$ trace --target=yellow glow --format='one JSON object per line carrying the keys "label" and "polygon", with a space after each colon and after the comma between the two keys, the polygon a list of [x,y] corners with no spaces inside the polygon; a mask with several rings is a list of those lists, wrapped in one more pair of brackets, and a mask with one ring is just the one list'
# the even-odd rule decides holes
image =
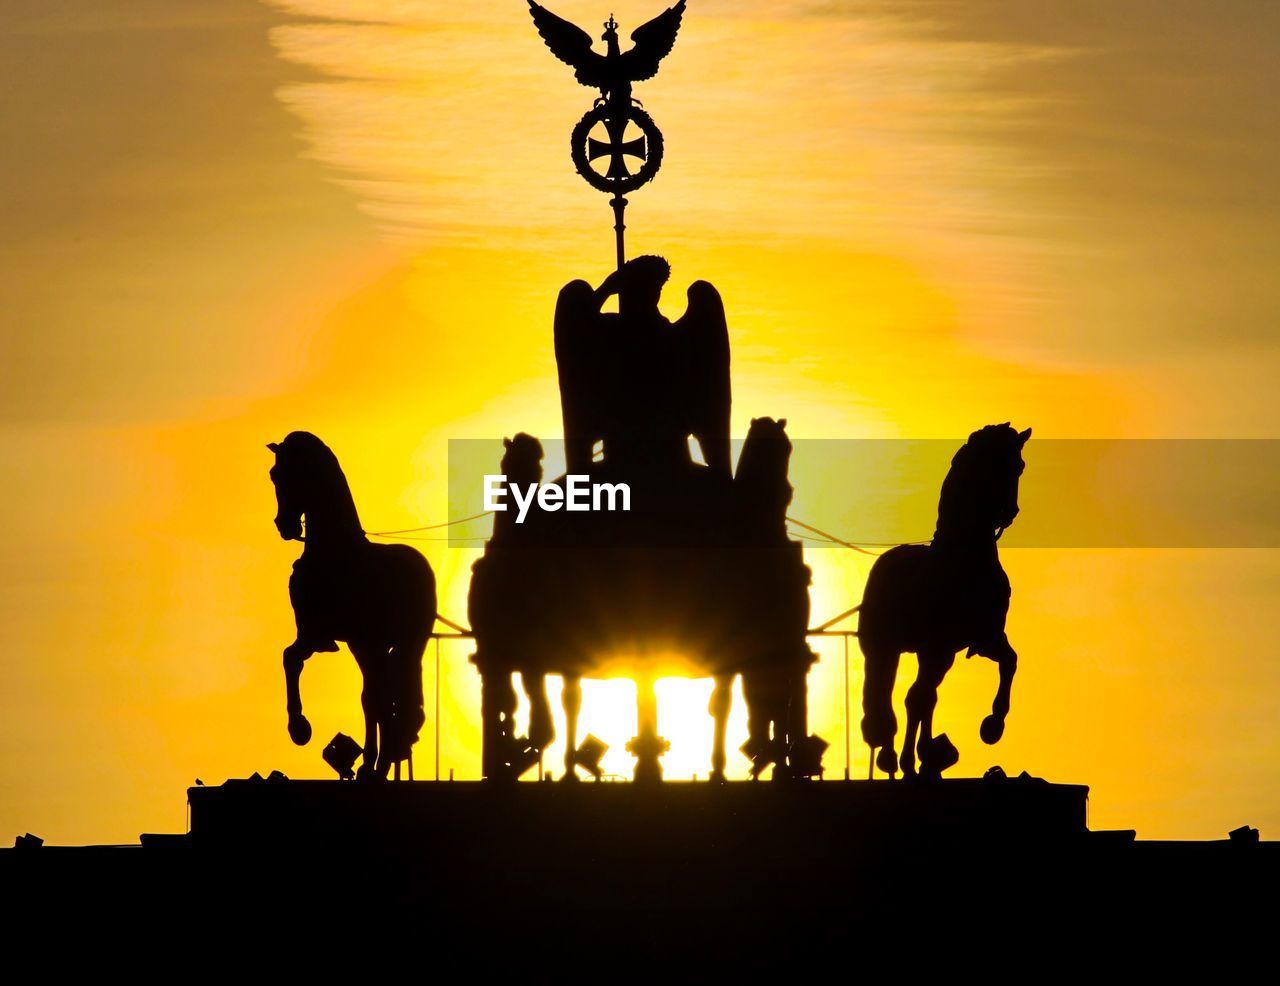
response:
{"label": "yellow glow", "polygon": [[[73,30],[36,3],[0,43],[22,81],[5,113],[5,387],[0,388],[1,621],[8,664],[0,698],[0,839],[30,829],[53,841],[122,841],[183,826],[183,786],[279,768],[292,776],[324,776],[318,748],[337,730],[359,735],[358,674],[348,653],[316,656],[302,687],[317,739],[303,750],[287,741],[279,653],[294,635],[285,586],[298,547],[276,538],[265,442],[305,427],[337,451],[368,530],[400,529],[445,519],[448,439],[561,432],[550,329],[556,291],[572,277],[603,278],[613,258],[609,207],[571,172],[566,135],[593,98],[541,47],[518,2],[439,4],[416,0],[283,0],[217,13],[178,4],[157,24],[85,3],[102,33]],[[1043,437],[1272,435],[1276,418],[1272,193],[1279,161],[1259,136],[1273,111],[1276,65],[1266,31],[1216,31],[1248,15],[1178,10],[1156,33],[1124,4],[1067,25],[1061,5],[1025,0],[1018,18],[990,17],[987,4],[899,5],[741,3],[691,3],[680,43],[641,96],[668,138],[663,173],[628,206],[629,249],[667,255],[675,272],[663,308],[675,317],[692,279],[716,282],[727,303],[734,357],[734,435],[760,414],[788,418],[792,438],[951,437],[1008,418]],[[982,747],[976,730],[996,685],[990,663],[961,660],[943,688],[937,722],[959,745],[963,775],[993,764],[1093,786],[1092,823],[1160,836],[1218,836],[1246,820],[1272,835],[1280,821],[1276,552],[1007,551],[1015,592],[1009,632],[1022,657],[1007,734],[998,748]],[[479,776],[479,685],[465,641],[447,640],[425,660],[428,721],[417,749],[417,776]],[[849,701],[852,776],[866,776],[858,730],[861,660],[852,647],[847,695],[842,641],[825,638],[810,678],[811,726],[829,741],[828,776],[842,775]],[[710,766],[709,681],[659,681],[660,731],[672,741],[667,777],[704,777]],[[615,680],[585,682],[581,730],[608,741],[607,771],[630,776],[635,687]],[[815,624],[859,599],[870,559],[842,550],[808,550]],[[442,613],[463,623],[473,550],[419,541],[439,580]],[[797,483],[795,513],[805,517],[835,504],[857,517],[859,491]],[[742,777],[743,702],[734,695],[729,773]],[[583,24],[603,16],[597,0],[556,0],[557,11]],[[652,14],[660,0],[616,0],[611,7],[626,26]],[[1157,85],[1172,63],[1188,74],[1178,86]],[[548,688],[563,738],[557,678]],[[838,534],[878,541],[868,525]],[[560,739],[545,764],[560,773]]]}
{"label": "yellow glow", "polygon": [[[707,711],[714,683],[709,679],[659,678],[655,683],[659,712],[659,734],[671,743],[670,751],[661,759],[665,778],[672,780],[707,779],[710,769],[713,740],[712,721]],[[610,746],[601,763],[607,780],[631,779],[635,760],[626,750],[626,744],[637,732],[636,682],[626,679],[582,680],[583,701],[578,730],[579,744],[591,733]],[[553,675],[547,678],[547,692],[555,721],[557,740],[544,752],[544,768],[558,778],[563,774],[566,730],[561,698],[562,678]],[[746,717],[740,681],[734,682],[734,700],[728,726],[726,749],[733,755],[746,738]],[[522,733],[528,729],[528,700],[521,689],[516,729]],[[748,775],[748,764],[741,756],[731,756],[728,774],[733,779]]]}

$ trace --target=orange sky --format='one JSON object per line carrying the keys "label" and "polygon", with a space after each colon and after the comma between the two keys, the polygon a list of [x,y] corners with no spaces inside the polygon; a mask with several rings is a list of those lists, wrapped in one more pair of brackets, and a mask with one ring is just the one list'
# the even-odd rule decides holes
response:
{"label": "orange sky", "polygon": [[[132,841],[140,831],[180,829],[185,785],[280,767],[292,776],[324,776],[317,748],[295,749],[285,735],[279,653],[293,633],[284,585],[296,548],[275,538],[265,442],[306,427],[339,453],[368,529],[409,527],[444,517],[447,440],[559,431],[549,314],[561,283],[606,273],[612,245],[606,203],[571,173],[566,134],[592,98],[542,47],[517,0],[452,5],[424,0],[317,0],[102,4],[57,0],[11,15],[0,52],[15,81],[1,92],[2,367],[0,609],[7,686],[0,693],[0,838],[31,830],[52,841]],[[667,160],[656,182],[631,197],[630,249],[664,253],[675,268],[667,313],[677,316],[687,282],[710,278],[725,296],[734,345],[735,434],[755,415],[786,416],[794,438],[961,437],[983,423],[1008,420],[1048,437],[1276,437],[1277,194],[1275,11],[1257,3],[1100,2],[828,3],[692,0],[679,44],[640,96],[667,136]],[[993,764],[1092,786],[1091,823],[1156,836],[1218,837],[1235,825],[1279,826],[1275,551],[1035,549],[1004,553],[1015,591],[1009,634],[1023,656],[1007,736],[994,751],[977,742],[977,724],[994,688],[994,667],[961,663],[943,690],[938,723],[958,741],[962,774]],[[467,778],[478,771],[478,683],[457,643],[443,647],[441,766]],[[706,771],[711,730],[702,682],[664,685],[660,703],[671,777]],[[359,731],[356,669],[342,654],[310,662],[303,689],[317,736]],[[625,682],[588,686],[583,724],[613,744],[611,768],[625,772],[632,715]],[[856,603],[868,566],[850,553],[813,550],[816,617]],[[830,643],[812,677],[814,727],[833,742],[829,767],[843,765],[840,652]],[[425,541],[448,615],[461,618],[473,552]],[[594,1],[560,0],[553,9],[585,25],[609,14]],[[612,0],[628,30],[663,6],[651,0]],[[433,760],[430,721],[418,757]],[[1035,496],[1034,442],[1025,484]]]}

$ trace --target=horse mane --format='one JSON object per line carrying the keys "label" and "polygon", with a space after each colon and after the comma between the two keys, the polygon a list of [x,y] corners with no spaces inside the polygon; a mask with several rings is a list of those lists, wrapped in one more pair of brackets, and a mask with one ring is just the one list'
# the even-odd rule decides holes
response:
{"label": "horse mane", "polygon": [[331,485],[335,479],[339,480],[342,487],[346,487],[345,475],[334,452],[320,439],[314,434],[303,431],[296,431],[288,434],[280,444],[280,452],[294,460],[300,468],[306,471],[310,482],[326,486]]}
{"label": "horse mane", "polygon": [[307,475],[306,482],[329,498],[329,504],[334,510],[334,519],[353,525],[356,532],[364,536],[349,485],[335,453],[316,435],[303,431],[296,431],[288,434],[279,446],[279,452],[296,459]]}
{"label": "horse mane", "polygon": [[314,434],[304,431],[295,431],[289,433],[280,444],[280,450],[291,455],[297,454],[309,457],[313,463],[317,462],[328,463],[340,471],[336,456],[328,446]]}

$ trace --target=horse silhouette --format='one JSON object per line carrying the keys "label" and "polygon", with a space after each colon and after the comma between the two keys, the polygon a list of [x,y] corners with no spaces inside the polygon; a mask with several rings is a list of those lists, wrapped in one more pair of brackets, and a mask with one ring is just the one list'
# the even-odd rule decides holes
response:
{"label": "horse silhouette", "polygon": [[1018,432],[1007,423],[987,426],[973,433],[954,457],[941,490],[936,531],[929,545],[900,545],[884,553],[871,568],[859,614],[859,641],[865,660],[862,733],[877,766],[893,777],[899,764],[892,745],[898,729],[891,698],[901,653],[914,652],[918,657],[918,674],[906,697],[907,723],[900,760],[904,776],[916,776],[916,754],[920,759],[920,776],[937,777],[958,760],[958,752],[945,735],[932,737],[932,719],[939,687],[960,649],[992,659],[999,667],[999,684],[990,715],[981,723],[980,736],[988,744],[995,744],[1003,734],[1017,658],[1004,630],[1012,590],[998,559],[997,540],[1017,516],[1019,480],[1024,468],[1022,450],[1032,431]]}
{"label": "horse silhouette", "polygon": [[[517,524],[515,511],[495,511],[493,532],[485,552],[508,558],[512,562],[490,573],[487,591],[469,593],[469,620],[492,629],[499,638],[498,649],[519,648],[520,627],[528,625],[532,616],[525,607],[534,601],[521,588],[522,581],[533,576],[526,551],[535,528]],[[501,772],[514,772],[517,776],[539,761],[542,749],[554,739],[555,733],[545,688],[545,673],[530,667],[523,667],[522,681],[531,709],[528,737],[518,743],[514,736],[514,718],[518,703],[510,673],[496,672],[486,678],[482,696],[482,714],[502,738],[490,740],[485,749],[484,776],[494,776]],[[544,450],[539,440],[523,432],[504,440],[504,452],[499,469],[509,485],[525,486],[542,483]],[[572,692],[579,690],[577,679],[565,679],[564,702],[568,709]],[[502,769],[493,762],[498,744],[506,746]],[[570,722],[576,726],[576,711]]]}
{"label": "horse silhouette", "polygon": [[348,483],[333,452],[316,435],[293,431],[281,442],[267,445],[276,457],[270,472],[277,499],[276,527],[283,539],[304,541],[304,550],[294,565],[288,588],[297,626],[296,640],[283,650],[289,733],[295,743],[305,745],[313,733],[301,707],[300,678],[304,663],[313,653],[337,651],[337,641],[347,642],[364,678],[361,701],[365,722],[365,739],[358,779],[385,778],[392,764],[408,759],[424,720],[421,662],[436,616],[435,576],[424,557],[408,545],[371,544],[363,532]]}
{"label": "horse silhouette", "polygon": [[[738,461],[732,489],[732,540],[737,555],[728,579],[747,641],[739,634],[738,646],[745,652],[742,677],[748,720],[748,738],[741,751],[751,760],[753,779],[774,764],[776,778],[820,775],[825,742],[808,733],[806,674],[817,656],[800,640],[810,623],[809,570],[803,563],[802,546],[787,535],[786,516],[794,491],[787,477],[792,446],[785,432],[786,419],[753,418]],[[712,699],[718,758],[723,757],[723,728],[729,710],[727,684],[719,680]],[[721,758],[715,769],[724,770]]]}

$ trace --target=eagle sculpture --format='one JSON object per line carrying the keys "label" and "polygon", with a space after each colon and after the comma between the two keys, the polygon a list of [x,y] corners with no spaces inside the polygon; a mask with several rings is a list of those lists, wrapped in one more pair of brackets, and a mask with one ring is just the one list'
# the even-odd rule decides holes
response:
{"label": "eagle sculpture", "polygon": [[[567,284],[560,293],[555,314],[555,351],[561,392],[567,465],[570,473],[590,473],[596,442],[602,443],[603,462],[627,479],[655,465],[655,455],[669,456],[663,465],[678,468],[689,459],[688,436],[695,437],[711,476],[726,482],[731,479],[730,430],[731,401],[729,339],[724,305],[716,288],[704,280],[689,286],[687,311],[673,323],[658,310],[661,292],[670,275],[670,266],[662,257],[641,256],[626,263],[597,289],[581,279]],[[618,313],[601,313],[604,300],[617,294]],[[638,446],[647,450],[644,464],[629,460]]]}
{"label": "eagle sculpture", "polygon": [[635,46],[625,52],[620,52],[617,22],[610,16],[601,39],[607,43],[607,53],[602,55],[592,49],[592,37],[579,27],[553,13],[533,0],[528,0],[534,24],[547,46],[556,57],[573,68],[577,81],[586,86],[600,89],[603,99],[615,105],[631,103],[631,84],[651,78],[656,74],[660,61],[672,50],[686,5],[682,0],[630,34]]}

